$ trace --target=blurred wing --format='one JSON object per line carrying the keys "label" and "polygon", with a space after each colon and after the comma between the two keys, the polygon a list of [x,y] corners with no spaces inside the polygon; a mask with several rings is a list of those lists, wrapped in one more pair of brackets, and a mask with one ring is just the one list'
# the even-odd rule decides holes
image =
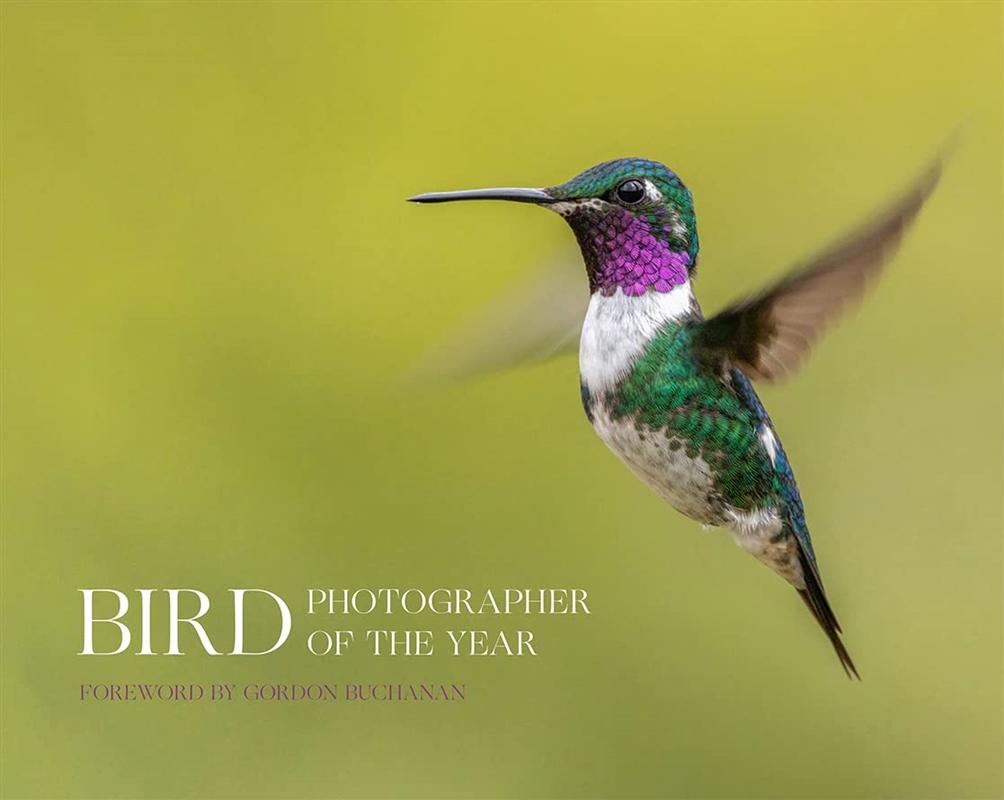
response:
{"label": "blurred wing", "polygon": [[422,383],[467,379],[519,365],[540,362],[576,349],[589,298],[588,285],[579,255],[563,257],[543,271],[536,271],[518,283],[503,297],[485,309],[474,319],[454,332],[411,371],[410,379]]}
{"label": "blurred wing", "polygon": [[735,365],[753,379],[778,380],[795,371],[825,328],[847,305],[861,299],[870,279],[878,274],[897,249],[905,234],[939,181],[944,161],[943,153],[923,173],[902,196],[882,213],[765,291],[729,307],[700,325],[695,334],[695,346],[710,361]]}

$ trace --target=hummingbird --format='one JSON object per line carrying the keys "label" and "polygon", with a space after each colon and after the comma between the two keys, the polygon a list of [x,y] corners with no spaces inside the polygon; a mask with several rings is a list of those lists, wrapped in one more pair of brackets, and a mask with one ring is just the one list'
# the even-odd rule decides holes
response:
{"label": "hummingbird", "polygon": [[699,259],[699,240],[693,196],[680,177],[661,163],[641,158],[622,158],[598,164],[562,184],[546,188],[495,188],[420,194],[408,200],[421,204],[469,200],[500,200],[532,204],[556,212],[570,225],[579,246],[591,293],[578,340],[581,400],[587,418],[602,441],[633,473],[675,509],[706,527],[725,528],[742,548],[792,585],[831,643],[847,676],[860,679],[823,585],[796,479],[776,429],[753,386],[753,381],[776,382],[796,371],[826,326],[859,297],[886,264],[939,181],[944,158],[939,157],[887,208],[766,288],[706,318],[693,291]]}

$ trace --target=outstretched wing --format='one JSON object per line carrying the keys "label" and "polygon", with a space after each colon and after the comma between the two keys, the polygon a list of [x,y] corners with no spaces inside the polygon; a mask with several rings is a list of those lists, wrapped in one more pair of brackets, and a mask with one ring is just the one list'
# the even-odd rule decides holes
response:
{"label": "outstretched wing", "polygon": [[510,292],[451,335],[411,370],[410,378],[419,383],[432,383],[471,378],[517,365],[542,361],[578,349],[579,336],[589,301],[588,285],[578,252],[560,258],[548,267],[536,271],[512,287]]}
{"label": "outstretched wing", "polygon": [[945,156],[943,152],[913,183],[908,190],[883,212],[763,292],[731,306],[702,323],[695,332],[694,345],[709,362],[735,365],[751,378],[776,381],[795,371],[825,328],[849,304],[860,299],[872,277],[876,276],[895,252],[908,229],[939,181]]}

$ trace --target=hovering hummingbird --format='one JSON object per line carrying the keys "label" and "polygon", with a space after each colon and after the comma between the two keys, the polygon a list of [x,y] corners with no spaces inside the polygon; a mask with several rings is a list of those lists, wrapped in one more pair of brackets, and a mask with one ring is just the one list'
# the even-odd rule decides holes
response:
{"label": "hovering hummingbird", "polygon": [[888,261],[940,178],[943,160],[940,156],[897,201],[864,225],[761,292],[705,318],[691,288],[698,264],[699,242],[692,194],[677,175],[661,163],[633,157],[601,163],[563,184],[547,188],[499,188],[423,194],[409,199],[420,204],[463,200],[504,200],[535,204],[559,213],[573,229],[584,261],[591,294],[579,338],[581,393],[585,414],[601,439],[638,477],[677,510],[703,525],[730,529],[736,543],[791,584],[829,638],[848,677],[860,677],[841,637],[841,629],[824,590],[795,477],[775,428],[750,380],[776,381],[796,370],[828,322],[849,302],[863,295],[868,280]]}

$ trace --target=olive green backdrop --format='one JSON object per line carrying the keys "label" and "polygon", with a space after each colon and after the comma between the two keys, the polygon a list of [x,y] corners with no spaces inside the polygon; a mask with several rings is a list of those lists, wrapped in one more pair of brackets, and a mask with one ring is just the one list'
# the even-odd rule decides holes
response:
{"label": "olive green backdrop", "polygon": [[[4,3],[2,7],[3,532],[2,790],[5,797],[583,797],[986,798],[1002,794],[1002,12],[1000,3],[458,4]],[[796,381],[762,391],[798,474],[825,580],[864,680],[851,684],[795,594],[718,532],[703,532],[638,483],[593,435],[580,409],[575,358],[427,392],[408,388],[401,375],[477,308],[573,241],[560,219],[528,207],[495,203],[420,209],[402,200],[423,190],[558,183],[600,160],[634,154],[667,162],[695,192],[703,248],[699,295],[708,311],[778,274],[897,192],[962,120],[969,126],[943,183],[883,281],[859,313],[826,337]],[[307,587],[582,587],[589,592],[592,616],[502,621],[535,631],[538,658],[316,658],[305,651]],[[295,633],[278,654],[256,658],[81,658],[81,587],[200,587],[222,603],[228,587],[266,587],[291,600]],[[77,700],[80,682],[466,682],[468,701],[454,704],[96,704]],[[499,627],[499,619],[436,621],[418,627]],[[370,627],[321,619],[316,627]]]}

